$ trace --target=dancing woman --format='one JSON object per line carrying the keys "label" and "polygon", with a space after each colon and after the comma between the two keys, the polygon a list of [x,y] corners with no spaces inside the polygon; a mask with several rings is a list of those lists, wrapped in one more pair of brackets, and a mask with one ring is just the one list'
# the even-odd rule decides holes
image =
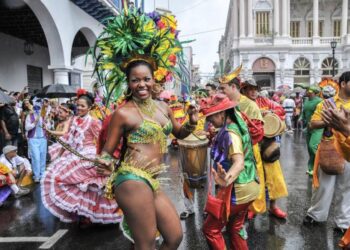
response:
{"label": "dancing woman", "polygon": [[222,233],[222,229],[226,226],[230,235],[230,249],[248,249],[247,240],[247,234],[244,227],[245,219],[250,205],[259,196],[259,185],[256,180],[256,167],[250,134],[247,126],[240,112],[235,109],[236,103],[230,100],[225,95],[218,95],[201,103],[201,109],[207,120],[212,123],[214,127],[220,129],[214,140],[211,152],[211,156],[214,162],[214,167],[213,172],[215,181],[219,186],[217,197],[225,201],[226,212],[219,218],[208,211],[208,216],[205,221],[203,227],[203,231],[210,248],[216,250],[227,249],[225,243]]}
{"label": "dancing woman", "polygon": [[160,189],[157,174],[161,172],[163,167],[163,154],[167,152],[167,138],[170,133],[181,139],[187,137],[194,129],[198,119],[198,113],[193,106],[188,112],[190,117],[189,122],[181,126],[175,119],[169,107],[164,103],[153,100],[151,96],[153,87],[155,83],[154,76],[154,64],[141,59],[136,59],[128,63],[125,69],[128,85],[128,100],[124,106],[116,110],[111,120],[108,138],[102,153],[102,158],[110,159],[121,138],[123,138],[124,146],[121,163],[113,178],[115,198],[124,214],[128,227],[123,223],[124,232],[128,238],[132,237],[135,244],[135,249],[154,249],[157,229],[164,239],[161,249],[177,249],[182,239],[182,231],[180,221],[174,206],[166,195]]}
{"label": "dancing woman", "polygon": [[95,120],[89,115],[89,111],[93,103],[93,98],[89,93],[83,92],[78,95],[77,108],[78,116],[73,118],[69,131],[66,135],[60,138],[72,150],[68,150],[59,143],[54,144],[50,149],[50,153],[52,161],[49,166],[43,178],[41,185],[41,193],[44,206],[54,215],[64,222],[67,222],[100,223],[106,224],[111,223],[118,223],[121,217],[116,213],[117,209],[117,203],[104,197],[103,190],[108,177],[97,174],[96,167],[94,163],[85,160],[78,156],[74,151],[87,158],[94,159],[96,156],[96,141],[101,127],[99,121]]}

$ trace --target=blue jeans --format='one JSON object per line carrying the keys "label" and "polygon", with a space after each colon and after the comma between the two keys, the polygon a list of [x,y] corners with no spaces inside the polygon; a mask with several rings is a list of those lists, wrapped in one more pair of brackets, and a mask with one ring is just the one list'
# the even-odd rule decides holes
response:
{"label": "blue jeans", "polygon": [[34,178],[35,180],[39,180],[43,175],[46,167],[47,145],[47,139],[45,138],[30,138],[32,139],[28,139],[28,143],[29,151],[31,157],[33,173],[34,173]]}

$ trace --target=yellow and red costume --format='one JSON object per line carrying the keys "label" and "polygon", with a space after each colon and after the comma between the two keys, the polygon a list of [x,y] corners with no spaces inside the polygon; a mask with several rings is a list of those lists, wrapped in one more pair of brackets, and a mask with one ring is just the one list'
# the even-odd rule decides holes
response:
{"label": "yellow and red costume", "polygon": [[[251,205],[251,210],[256,213],[262,213],[266,211],[266,199],[274,200],[285,197],[288,195],[287,187],[285,181],[279,160],[272,163],[262,162],[262,166],[258,164],[258,170],[260,181],[261,186],[263,185],[263,192],[261,192],[257,200]],[[261,97],[256,98],[256,103],[261,111],[270,111],[274,113],[279,116],[281,120],[285,120],[285,112],[282,106],[275,102],[267,98]],[[260,151],[259,147],[255,147],[255,150],[258,150],[260,155]],[[265,186],[267,190],[265,193]],[[258,152],[255,153],[258,155]]]}

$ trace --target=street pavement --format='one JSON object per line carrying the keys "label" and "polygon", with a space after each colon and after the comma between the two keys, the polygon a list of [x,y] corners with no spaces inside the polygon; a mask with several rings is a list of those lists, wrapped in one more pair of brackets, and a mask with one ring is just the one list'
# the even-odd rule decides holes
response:
{"label": "street pavement", "polygon": [[[281,162],[289,191],[289,197],[278,201],[279,206],[288,212],[288,217],[286,221],[280,220],[272,217],[267,214],[259,215],[252,221],[246,224],[249,237],[249,249],[270,249],[274,250],[291,249],[315,249],[319,250],[326,249],[338,249],[337,244],[341,236],[333,231],[334,226],[332,209],[327,223],[317,226],[307,227],[302,225],[303,218],[310,204],[311,190],[311,179],[305,174],[308,158],[304,135],[298,131],[293,134],[287,134],[283,135],[281,151],[282,155]],[[122,235],[117,225],[101,226],[96,226],[86,229],[81,229],[76,225],[63,223],[51,215],[44,207],[41,201],[39,184],[33,187],[33,193],[28,196],[18,199],[10,198],[0,209],[0,249],[13,250],[51,249],[64,250],[68,249],[79,250],[106,250],[110,249],[123,250],[132,249],[132,245]],[[195,202],[196,214],[187,220],[182,222],[184,237],[179,249],[208,250],[207,245],[201,231],[203,220],[202,216],[206,193],[203,188],[195,191]],[[181,172],[178,166],[178,151],[171,149],[165,160],[170,166],[165,176],[171,179],[163,184],[163,188],[174,203],[179,213],[184,209],[180,180]]]}

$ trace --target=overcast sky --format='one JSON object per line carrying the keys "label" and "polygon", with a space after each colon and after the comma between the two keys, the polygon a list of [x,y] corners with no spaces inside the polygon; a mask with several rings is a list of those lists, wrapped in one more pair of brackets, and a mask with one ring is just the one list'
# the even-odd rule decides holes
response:
{"label": "overcast sky", "polygon": [[[218,53],[217,55],[219,41],[224,32],[228,10],[229,0],[156,0],[156,7],[165,8],[167,9],[169,3],[170,10],[177,16],[179,29],[181,31],[180,40],[187,40],[196,39],[196,41],[190,44],[193,48],[194,58],[194,64],[199,64],[201,73],[213,73],[213,65],[215,61],[218,61]],[[145,0],[145,11],[148,12],[153,11],[154,7],[154,0]],[[192,34],[213,30],[219,29],[223,28],[220,30],[208,33],[193,35]]]}

